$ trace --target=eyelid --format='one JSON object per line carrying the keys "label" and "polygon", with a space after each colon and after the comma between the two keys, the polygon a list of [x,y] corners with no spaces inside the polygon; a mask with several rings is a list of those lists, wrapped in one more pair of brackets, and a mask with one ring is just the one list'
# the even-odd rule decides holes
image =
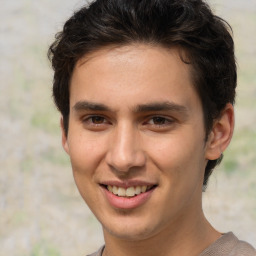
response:
{"label": "eyelid", "polygon": [[[155,114],[153,115],[149,115],[145,117],[141,124],[146,128],[147,127],[150,129],[167,129],[171,127],[175,123],[176,119],[170,116],[167,116],[159,114]],[[100,114],[94,113],[96,114],[89,114],[81,116],[80,120],[87,129],[105,129],[106,127],[107,126],[112,124],[108,117],[107,118],[104,114]],[[102,122],[97,123],[92,120],[93,117],[98,118],[103,118]],[[160,123],[153,123],[156,121],[152,120],[155,118],[159,118]],[[163,123],[161,123],[161,119],[163,119]]]}
{"label": "eyelid", "polygon": [[[87,123],[89,125],[95,126],[99,126],[107,124],[111,124],[110,123],[107,118],[103,115],[99,114],[91,114],[89,115],[88,115],[81,117],[81,121],[85,124]],[[93,123],[92,120],[92,118],[98,118],[96,117],[104,119],[103,120],[103,122],[98,124],[97,123]]]}
{"label": "eyelid", "polygon": [[[145,124],[148,124],[154,126],[162,127],[170,125],[174,123],[175,121],[175,119],[169,116],[168,117],[163,115],[152,115],[154,116],[149,116],[146,121]],[[161,120],[161,118],[165,120],[165,123],[163,124],[150,124],[149,122],[155,118],[160,118]]]}

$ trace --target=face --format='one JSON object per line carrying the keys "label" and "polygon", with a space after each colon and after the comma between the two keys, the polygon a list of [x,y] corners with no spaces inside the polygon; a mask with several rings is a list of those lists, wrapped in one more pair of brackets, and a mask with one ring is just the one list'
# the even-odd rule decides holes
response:
{"label": "face", "polygon": [[71,82],[70,95],[70,113],[68,137],[63,133],[63,145],[70,157],[75,181],[83,198],[102,225],[105,234],[125,239],[135,240],[147,238],[190,224],[201,214],[201,195],[204,172],[207,161],[207,144],[204,140],[205,134],[201,102],[193,87],[189,67],[180,60],[178,49],[167,49],[145,45],[131,45],[120,47],[104,48],[89,55],[79,60],[74,70]]}

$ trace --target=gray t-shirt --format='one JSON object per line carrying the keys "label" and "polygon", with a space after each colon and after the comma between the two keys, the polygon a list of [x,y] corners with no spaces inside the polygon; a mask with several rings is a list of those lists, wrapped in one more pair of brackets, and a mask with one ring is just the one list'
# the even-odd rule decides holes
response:
{"label": "gray t-shirt", "polygon": [[[199,256],[256,256],[256,251],[251,245],[246,242],[240,240],[231,232],[224,234],[217,240],[202,252]],[[103,250],[104,250],[104,246],[103,246],[96,252],[92,254],[88,255],[89,256],[102,256]]]}

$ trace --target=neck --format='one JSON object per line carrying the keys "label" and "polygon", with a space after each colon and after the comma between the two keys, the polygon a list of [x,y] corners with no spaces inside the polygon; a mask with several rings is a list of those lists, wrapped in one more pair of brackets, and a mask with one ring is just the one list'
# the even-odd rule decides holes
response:
{"label": "neck", "polygon": [[105,245],[105,249],[102,256],[138,256],[142,255],[153,256],[157,255],[160,256],[172,256],[176,255],[183,256],[189,256],[198,255],[211,244],[219,238],[222,235],[214,229],[205,218],[201,210],[201,214],[192,216],[194,217],[192,222],[182,221],[184,222],[178,221],[179,225],[172,225],[164,230],[163,230],[151,237],[141,240],[125,240],[112,235],[105,230],[104,229]]}

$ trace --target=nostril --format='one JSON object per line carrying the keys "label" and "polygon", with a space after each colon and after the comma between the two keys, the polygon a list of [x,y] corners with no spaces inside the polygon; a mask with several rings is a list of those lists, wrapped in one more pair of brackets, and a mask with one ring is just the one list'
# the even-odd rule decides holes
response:
{"label": "nostril", "polygon": [[111,168],[112,169],[121,172],[127,172],[131,169],[136,168],[140,168],[146,165],[146,157],[143,152],[136,151],[129,154],[120,154],[109,153],[106,159],[107,163]]}

